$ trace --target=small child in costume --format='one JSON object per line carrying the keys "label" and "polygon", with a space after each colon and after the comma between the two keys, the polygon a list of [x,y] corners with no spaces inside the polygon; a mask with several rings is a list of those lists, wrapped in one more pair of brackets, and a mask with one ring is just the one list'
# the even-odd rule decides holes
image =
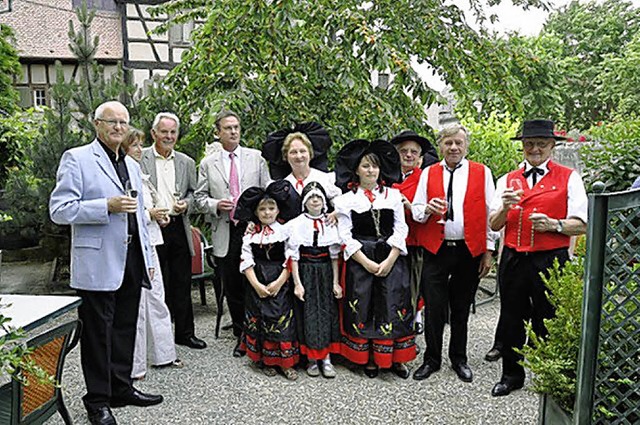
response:
{"label": "small child in costume", "polygon": [[[299,336],[301,353],[307,356],[309,363],[307,370],[309,376],[317,376],[321,373],[327,378],[333,378],[337,375],[330,358],[330,353],[339,353],[341,339],[337,298],[342,298],[342,289],[339,284],[338,261],[341,245],[336,225],[327,225],[327,197],[322,185],[316,182],[311,182],[302,190],[302,207],[303,213],[289,223],[290,235],[287,247],[287,251],[290,258],[295,295],[302,301],[301,330]],[[321,360],[320,369],[317,365]]]}
{"label": "small child in costume", "polygon": [[240,196],[235,214],[236,219],[255,223],[254,229],[243,237],[240,270],[252,290],[246,291],[244,332],[242,338],[242,344],[249,358],[263,368],[263,372],[268,376],[276,376],[275,367],[279,367],[287,379],[296,380],[298,376],[294,366],[298,363],[299,355],[293,306],[293,289],[289,279],[290,274],[285,253],[285,245],[288,235],[286,228],[277,219],[285,220],[296,216],[299,211],[299,196],[289,182],[281,180],[270,184],[266,190],[255,187],[249,188]]}

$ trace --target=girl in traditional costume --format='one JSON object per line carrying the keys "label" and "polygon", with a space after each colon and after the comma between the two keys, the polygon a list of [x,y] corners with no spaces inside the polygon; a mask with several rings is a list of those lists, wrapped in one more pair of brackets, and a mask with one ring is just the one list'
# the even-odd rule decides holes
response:
{"label": "girl in traditional costume", "polygon": [[282,222],[299,215],[299,196],[288,182],[282,180],[270,184],[266,190],[255,187],[249,188],[240,196],[234,218],[243,221],[252,221],[255,225],[253,230],[244,236],[241,255],[240,270],[244,275],[246,282],[253,290],[246,291],[244,332],[242,338],[242,344],[249,358],[259,366],[267,376],[275,376],[276,371],[275,367],[279,367],[287,379],[294,380],[299,376],[293,367],[298,363],[299,352],[296,334],[292,288],[285,250],[288,233]]}
{"label": "girl in traditional costume", "polygon": [[302,192],[302,205],[303,213],[289,223],[290,237],[288,243],[288,250],[291,260],[294,293],[302,303],[300,318],[300,350],[309,360],[307,371],[309,376],[317,376],[321,373],[327,378],[333,378],[337,375],[330,359],[330,353],[340,353],[340,331],[337,299],[342,298],[342,289],[339,284],[338,261],[341,247],[337,227],[327,224],[327,196],[321,184],[317,182],[309,182]]}
{"label": "girl in traditional costume", "polygon": [[405,241],[408,233],[400,191],[387,187],[400,179],[399,156],[394,147],[386,141],[355,140],[344,146],[337,155],[336,162],[337,185],[346,193],[333,200],[337,212],[339,233],[343,244],[346,263],[344,286],[345,292],[342,309],[343,333],[342,355],[354,363],[365,365],[365,374],[372,378],[376,377],[380,368],[390,368],[398,376],[405,379],[409,376],[409,370],[404,364],[414,359],[416,355],[414,334],[412,326],[413,316],[411,301],[410,277],[406,261],[407,250]]}

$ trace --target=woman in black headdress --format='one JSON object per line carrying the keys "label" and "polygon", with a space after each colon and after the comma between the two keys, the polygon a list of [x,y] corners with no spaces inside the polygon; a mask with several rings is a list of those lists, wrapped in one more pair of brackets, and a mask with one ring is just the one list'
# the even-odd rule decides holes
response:
{"label": "woman in black headdress", "polygon": [[297,124],[293,129],[283,129],[269,134],[262,150],[262,156],[269,162],[270,172],[273,179],[284,179],[290,182],[300,195],[305,186],[311,182],[319,182],[323,187],[329,200],[341,194],[340,190],[335,186],[335,176],[327,171],[328,160],[327,155],[328,150],[331,145],[331,140],[328,133],[321,125],[314,122]]}
{"label": "woman in black headdress", "polygon": [[299,215],[299,197],[288,181],[281,180],[270,184],[266,190],[255,187],[250,188],[243,192],[238,201],[234,218],[241,221],[252,221],[255,225],[254,230],[243,237],[240,270],[251,290],[245,291],[245,320],[241,348],[245,349],[249,358],[257,364],[264,367],[263,371],[268,377],[276,374],[274,367],[279,366],[288,380],[297,380],[297,373],[294,368],[299,358],[293,303],[293,289],[289,279],[285,249],[288,233],[282,222]]}
{"label": "woman in black headdress", "polygon": [[365,365],[365,374],[372,378],[378,375],[378,368],[390,368],[397,375],[405,379],[409,376],[409,370],[404,364],[416,358],[415,341],[412,326],[413,314],[411,306],[410,277],[405,257],[407,253],[405,241],[408,233],[400,191],[387,186],[400,180],[400,162],[396,149],[386,141],[378,140],[370,143],[365,140],[355,140],[344,146],[338,154],[336,160],[337,185],[347,192],[333,200],[337,212],[339,232],[344,248],[344,257],[346,261],[343,308],[343,333],[342,355],[354,363]]}

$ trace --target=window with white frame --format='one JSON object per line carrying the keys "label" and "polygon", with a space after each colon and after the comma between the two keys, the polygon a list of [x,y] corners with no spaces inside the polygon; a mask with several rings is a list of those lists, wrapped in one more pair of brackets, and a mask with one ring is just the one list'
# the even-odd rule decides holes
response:
{"label": "window with white frame", "polygon": [[47,95],[46,88],[42,87],[36,87],[32,89],[33,107],[38,107],[47,106]]}

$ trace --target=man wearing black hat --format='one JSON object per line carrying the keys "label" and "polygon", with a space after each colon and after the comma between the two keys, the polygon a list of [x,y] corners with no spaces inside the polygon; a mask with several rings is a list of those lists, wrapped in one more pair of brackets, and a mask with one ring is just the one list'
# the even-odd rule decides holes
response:
{"label": "man wearing black hat", "polygon": [[406,241],[408,249],[412,284],[411,289],[412,301],[415,317],[415,327],[417,333],[422,333],[421,306],[417,305],[420,294],[420,284],[423,260],[423,249],[419,241],[425,237],[426,226],[413,220],[411,213],[411,203],[414,198],[418,183],[423,169],[437,162],[438,158],[436,150],[427,138],[421,136],[410,130],[404,130],[389,141],[399,153],[402,173],[402,181],[392,186],[399,189],[403,197],[403,201],[409,233]]}
{"label": "man wearing black hat", "polygon": [[467,361],[467,336],[469,311],[480,280],[490,269],[495,236],[489,229],[488,222],[489,206],[494,193],[492,173],[487,166],[465,159],[469,144],[467,129],[460,125],[453,125],[442,130],[438,135],[438,145],[444,160],[429,167],[422,173],[412,206],[413,219],[426,225],[425,237],[418,242],[425,248],[424,263],[422,274],[422,290],[425,303],[425,334],[427,345],[423,363],[412,376],[416,380],[424,380],[440,369],[442,361],[443,331],[448,311],[451,335],[448,353],[452,369],[463,382],[472,382],[473,376]]}
{"label": "man wearing black hat", "polygon": [[554,311],[546,296],[546,288],[539,273],[545,273],[557,258],[562,266],[569,258],[570,236],[586,233],[587,211],[587,196],[581,177],[577,172],[550,160],[556,141],[565,139],[554,134],[554,122],[547,120],[531,120],[524,123],[522,134],[512,140],[522,140],[524,156],[524,166],[507,174],[498,180],[489,218],[491,228],[495,231],[505,228],[504,247],[499,267],[499,278],[501,297],[501,318],[503,345],[503,367],[501,380],[492,389],[492,396],[503,396],[524,386],[525,370],[518,362],[521,358],[513,349],[522,347],[525,341],[524,321],[530,318],[533,329],[539,337],[547,334],[543,319],[554,317]]}

